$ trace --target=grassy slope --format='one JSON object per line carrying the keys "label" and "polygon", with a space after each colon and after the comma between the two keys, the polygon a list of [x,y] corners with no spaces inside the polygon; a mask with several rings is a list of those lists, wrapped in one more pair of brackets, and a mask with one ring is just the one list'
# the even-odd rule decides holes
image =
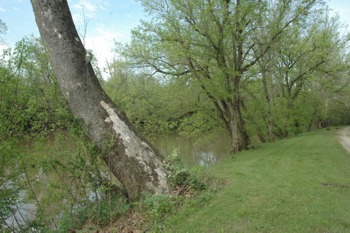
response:
{"label": "grassy slope", "polygon": [[203,208],[187,207],[166,221],[166,232],[281,232],[350,232],[350,156],[337,141],[335,130],[328,131],[321,130],[296,137],[261,146],[254,150],[243,152],[215,166],[208,168],[207,172],[227,181],[225,188],[213,196],[212,200]]}

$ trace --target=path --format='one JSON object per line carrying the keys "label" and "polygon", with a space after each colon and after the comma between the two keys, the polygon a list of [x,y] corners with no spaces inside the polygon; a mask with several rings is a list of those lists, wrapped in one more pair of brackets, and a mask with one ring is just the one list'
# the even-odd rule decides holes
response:
{"label": "path", "polygon": [[350,127],[348,127],[343,129],[338,132],[337,136],[340,142],[346,150],[350,153]]}

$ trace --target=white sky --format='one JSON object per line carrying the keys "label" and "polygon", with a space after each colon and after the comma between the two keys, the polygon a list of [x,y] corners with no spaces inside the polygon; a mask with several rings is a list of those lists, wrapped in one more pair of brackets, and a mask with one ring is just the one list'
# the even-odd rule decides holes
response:
{"label": "white sky", "polygon": [[[86,41],[85,45],[87,49],[92,49],[99,62],[101,69],[106,62],[112,59],[115,54],[111,51],[114,47],[114,41],[125,43],[130,40],[130,31],[138,25],[140,20],[145,17],[141,4],[137,1],[133,0],[68,0],[70,7],[77,29],[82,34],[84,30],[84,13],[85,18],[88,22],[87,28]],[[0,19],[5,22],[8,27],[8,31],[6,35],[0,35],[9,46],[14,46],[14,44],[25,36],[29,36],[33,35],[39,38],[39,33],[35,21],[30,2],[30,0],[0,0]],[[338,13],[341,19],[345,24],[350,25],[350,0],[326,0],[330,8],[333,9],[333,13]]]}

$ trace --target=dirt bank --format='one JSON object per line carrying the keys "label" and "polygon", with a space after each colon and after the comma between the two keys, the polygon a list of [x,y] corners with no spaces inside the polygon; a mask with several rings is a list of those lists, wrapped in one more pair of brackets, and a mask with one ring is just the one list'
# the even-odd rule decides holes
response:
{"label": "dirt bank", "polygon": [[339,141],[348,152],[350,153],[350,127],[346,127],[348,128],[345,128],[341,130],[337,133],[337,138],[338,136]]}

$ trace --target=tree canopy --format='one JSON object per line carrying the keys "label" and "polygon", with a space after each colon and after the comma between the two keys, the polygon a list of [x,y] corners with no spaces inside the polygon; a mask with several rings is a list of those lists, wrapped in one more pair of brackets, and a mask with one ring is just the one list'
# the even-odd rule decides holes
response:
{"label": "tree canopy", "polygon": [[[153,19],[143,22],[133,33],[132,42],[126,47],[122,53],[136,68],[147,67],[154,73],[158,73],[175,78],[182,76],[197,83],[211,101],[231,137],[232,152],[236,152],[246,148],[251,143],[246,124],[248,119],[244,115],[249,90],[254,82],[261,79],[263,70],[277,71],[280,79],[284,82],[282,92],[284,97],[288,96],[285,104],[288,110],[292,108],[292,103],[305,87],[304,83],[308,80],[317,82],[318,78],[311,79],[317,72],[340,72],[344,63],[344,57],[338,57],[336,64],[333,56],[340,56],[346,45],[346,40],[337,36],[337,28],[328,17],[328,13],[323,1],[318,0],[280,1],[251,1],[247,0],[225,1],[221,0],[167,1],[148,0],[141,1],[146,10]],[[290,121],[287,113],[285,121],[289,129]],[[265,76],[275,76],[274,72],[265,72]]]}

